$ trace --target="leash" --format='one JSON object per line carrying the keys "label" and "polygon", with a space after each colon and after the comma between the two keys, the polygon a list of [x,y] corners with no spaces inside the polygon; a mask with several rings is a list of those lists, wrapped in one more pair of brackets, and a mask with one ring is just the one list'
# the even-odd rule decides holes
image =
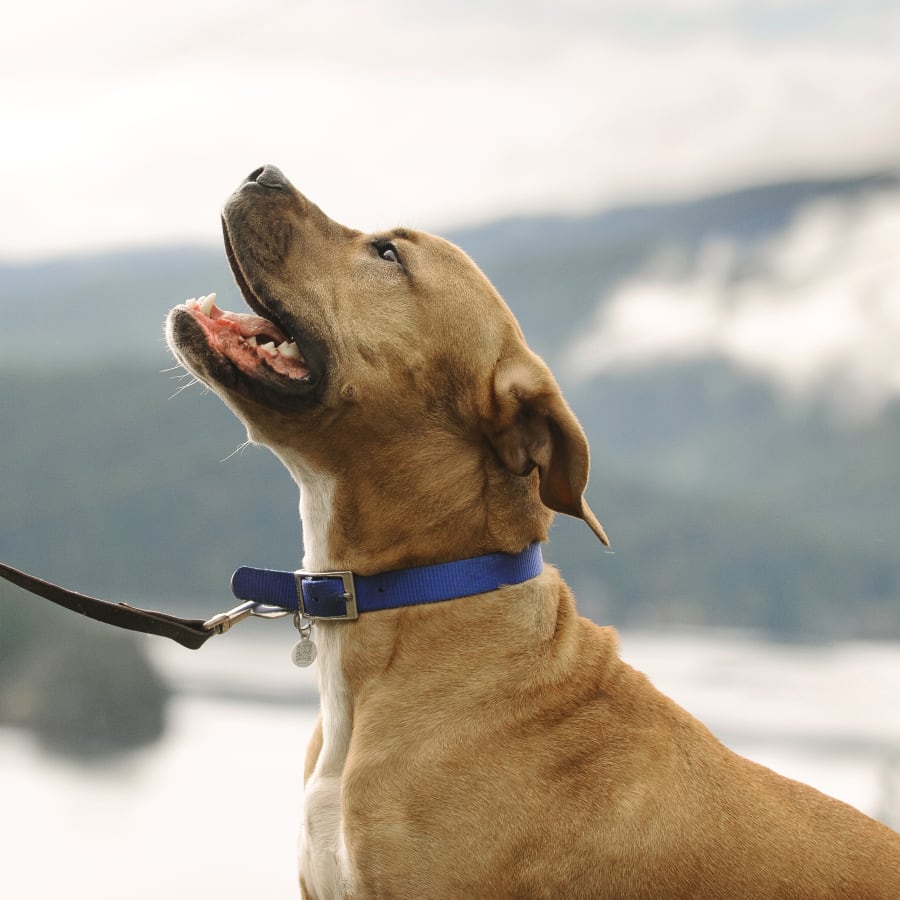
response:
{"label": "leash", "polygon": [[237,599],[244,601],[237,607],[206,620],[184,618],[123,603],[114,603],[66,589],[0,562],[0,577],[19,587],[84,616],[120,628],[168,638],[189,649],[199,649],[211,636],[223,633],[250,616],[275,618],[291,614],[302,638],[294,648],[294,662],[306,666],[315,659],[315,648],[310,639],[311,620],[356,620],[360,613],[438,602],[495,591],[504,586],[518,584],[535,577],[544,569],[540,545],[536,542],[518,554],[494,553],[472,558],[366,576],[355,575],[348,571],[325,572],[272,570],[242,566],[232,575],[232,591]]}
{"label": "leash", "polygon": [[286,610],[276,609],[257,603],[245,603],[227,613],[223,613],[208,620],[183,618],[122,603],[114,603],[66,589],[0,562],[0,577],[31,593],[38,595],[60,606],[100,622],[129,630],[168,638],[189,649],[198,649],[213,635],[223,633],[234,624],[250,615],[274,617],[288,614]]}

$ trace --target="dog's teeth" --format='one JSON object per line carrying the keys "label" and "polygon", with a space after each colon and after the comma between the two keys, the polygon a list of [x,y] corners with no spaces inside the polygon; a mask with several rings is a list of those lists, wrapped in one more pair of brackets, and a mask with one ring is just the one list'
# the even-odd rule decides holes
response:
{"label": "dog's teeth", "polygon": [[295,342],[284,341],[277,347],[277,351],[284,356],[297,360],[303,359]]}
{"label": "dog's teeth", "polygon": [[260,345],[263,350],[267,352],[270,356],[274,357],[278,355],[278,351],[274,343],[270,341],[266,344]]}
{"label": "dog's teeth", "polygon": [[258,343],[257,337],[254,335],[246,339],[246,343],[251,347],[257,347]]}
{"label": "dog's teeth", "polygon": [[198,300],[198,306],[199,310],[203,315],[208,316],[210,315],[213,308],[216,295],[214,292]]}
{"label": "dog's teeth", "polygon": [[198,302],[196,298],[191,298],[186,300],[184,305],[189,309],[192,309],[197,307]]}

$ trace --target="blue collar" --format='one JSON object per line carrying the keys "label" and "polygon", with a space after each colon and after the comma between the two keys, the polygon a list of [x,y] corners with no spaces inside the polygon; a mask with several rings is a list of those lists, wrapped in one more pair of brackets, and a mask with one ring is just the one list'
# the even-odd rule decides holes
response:
{"label": "blue collar", "polygon": [[238,599],[275,606],[308,618],[339,620],[356,619],[360,613],[442,601],[494,591],[503,586],[518,584],[535,577],[544,569],[540,543],[534,543],[518,554],[495,553],[473,558],[367,576],[354,575],[349,572],[282,571],[245,567],[237,568],[232,577],[232,591]]}

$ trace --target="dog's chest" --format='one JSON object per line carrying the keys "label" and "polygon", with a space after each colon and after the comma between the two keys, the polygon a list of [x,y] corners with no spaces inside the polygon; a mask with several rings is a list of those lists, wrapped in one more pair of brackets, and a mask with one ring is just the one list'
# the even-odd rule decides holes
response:
{"label": "dog's chest", "polygon": [[335,629],[320,628],[316,638],[320,647],[319,668],[323,742],[317,762],[304,790],[304,809],[299,848],[300,872],[309,895],[319,900],[344,897],[348,891],[349,865],[344,838],[341,805],[341,780],[349,747],[352,723],[350,701],[340,662],[339,636]]}

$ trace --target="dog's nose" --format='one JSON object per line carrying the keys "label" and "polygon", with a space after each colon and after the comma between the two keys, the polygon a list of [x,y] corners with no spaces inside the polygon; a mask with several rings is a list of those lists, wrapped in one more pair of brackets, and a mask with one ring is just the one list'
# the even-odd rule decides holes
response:
{"label": "dog's nose", "polygon": [[253,182],[273,190],[282,191],[288,190],[289,184],[283,173],[275,166],[271,165],[267,165],[254,170],[248,177],[245,183]]}

